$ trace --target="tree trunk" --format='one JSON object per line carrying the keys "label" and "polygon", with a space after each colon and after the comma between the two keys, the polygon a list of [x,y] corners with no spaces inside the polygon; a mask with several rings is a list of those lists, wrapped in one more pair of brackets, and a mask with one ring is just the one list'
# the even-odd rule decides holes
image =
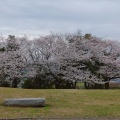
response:
{"label": "tree trunk", "polygon": [[105,84],[105,89],[109,89],[109,82],[108,82],[106,83]]}
{"label": "tree trunk", "polygon": [[18,84],[17,78],[14,78],[12,84],[12,86],[13,88],[17,88],[17,84]]}

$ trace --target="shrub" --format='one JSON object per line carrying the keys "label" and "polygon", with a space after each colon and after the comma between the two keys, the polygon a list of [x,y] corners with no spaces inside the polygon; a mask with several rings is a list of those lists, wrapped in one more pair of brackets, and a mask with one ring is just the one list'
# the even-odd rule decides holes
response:
{"label": "shrub", "polygon": [[32,83],[32,79],[27,79],[27,81],[26,79],[22,85],[22,88],[30,89],[33,88]]}
{"label": "shrub", "polygon": [[7,81],[3,81],[0,86],[3,87],[10,87],[10,83]]}

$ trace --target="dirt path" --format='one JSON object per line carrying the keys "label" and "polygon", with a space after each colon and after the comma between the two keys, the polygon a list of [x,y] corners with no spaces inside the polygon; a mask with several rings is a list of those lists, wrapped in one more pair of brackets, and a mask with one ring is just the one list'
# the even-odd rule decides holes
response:
{"label": "dirt path", "polygon": [[22,118],[8,119],[0,119],[1,120],[120,120],[120,118],[116,118],[106,117],[101,117],[89,118],[85,117],[87,118]]}

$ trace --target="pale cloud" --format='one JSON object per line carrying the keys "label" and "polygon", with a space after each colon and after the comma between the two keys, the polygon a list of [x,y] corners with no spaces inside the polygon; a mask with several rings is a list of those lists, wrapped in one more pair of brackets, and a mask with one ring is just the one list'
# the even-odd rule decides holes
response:
{"label": "pale cloud", "polygon": [[18,35],[26,34],[34,36],[35,35],[44,34],[49,34],[49,31],[65,33],[63,32],[74,32],[80,28],[83,34],[87,32],[97,36],[105,37],[118,38],[120,39],[120,33],[119,35],[120,27],[120,23],[119,25],[120,18],[119,13],[120,15],[120,1],[118,0],[1,0],[0,5],[0,12],[1,16],[0,23],[0,31],[3,35],[14,34]]}

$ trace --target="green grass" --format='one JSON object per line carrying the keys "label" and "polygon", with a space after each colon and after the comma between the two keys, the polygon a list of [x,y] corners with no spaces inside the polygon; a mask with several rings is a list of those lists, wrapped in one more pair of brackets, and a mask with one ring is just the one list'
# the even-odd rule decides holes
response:
{"label": "green grass", "polygon": [[[119,117],[120,119],[120,90],[80,90],[78,89],[74,90],[66,89],[62,90],[56,89],[49,89],[33,90],[23,89],[5,88],[0,88],[0,118],[21,118],[42,117],[40,116],[45,117]],[[23,97],[45,97],[46,99],[46,106],[44,107],[39,108],[21,107],[9,107],[3,106],[3,103],[4,99],[9,98],[20,98]]]}
{"label": "green grass", "polygon": [[83,82],[79,82],[76,84],[77,88],[78,89],[84,89],[84,83]]}

